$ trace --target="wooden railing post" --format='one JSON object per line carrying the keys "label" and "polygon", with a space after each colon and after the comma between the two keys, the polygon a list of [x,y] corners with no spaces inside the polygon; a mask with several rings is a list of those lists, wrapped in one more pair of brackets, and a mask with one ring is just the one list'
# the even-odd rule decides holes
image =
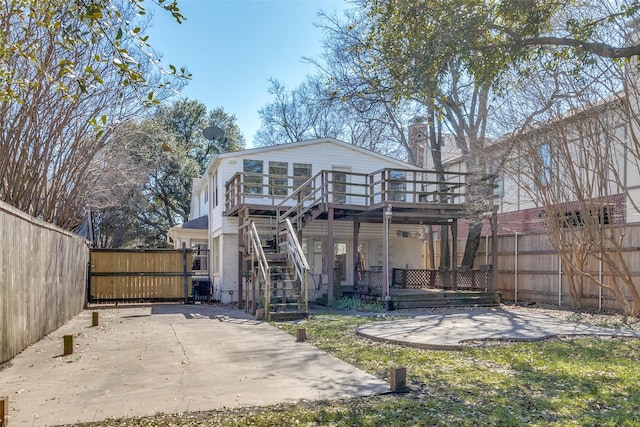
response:
{"label": "wooden railing post", "polygon": [[186,244],[184,241],[182,244],[182,250],[183,270],[183,274],[184,296],[184,304],[188,304],[188,284],[187,261],[187,255]]}

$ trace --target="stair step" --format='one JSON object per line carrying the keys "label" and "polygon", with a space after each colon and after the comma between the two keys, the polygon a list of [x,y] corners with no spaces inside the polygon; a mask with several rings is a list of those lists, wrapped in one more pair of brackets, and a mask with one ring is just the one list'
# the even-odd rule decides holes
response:
{"label": "stair step", "polygon": [[286,320],[293,320],[304,319],[308,317],[308,313],[305,311],[293,311],[289,312],[270,312],[269,314],[271,321]]}
{"label": "stair step", "polygon": [[298,301],[291,301],[293,302],[279,303],[271,303],[270,306],[275,307],[285,308],[288,307],[296,307],[300,305],[301,303]]}
{"label": "stair step", "polygon": [[275,292],[282,294],[284,290],[284,295],[292,295],[292,294],[296,296],[300,295],[300,289],[294,288],[279,288],[275,289],[271,289],[271,295]]}
{"label": "stair step", "polygon": [[458,294],[454,293],[447,293],[428,295],[411,295],[413,296],[406,295],[402,296],[396,295],[392,297],[395,308],[437,307],[468,306],[495,306],[500,304],[500,294],[496,293],[478,294],[474,294],[462,292]]}
{"label": "stair step", "polygon": [[[275,287],[276,284],[285,285],[290,285],[296,283],[296,280],[292,279],[283,279],[285,280],[280,279],[276,280],[272,278],[271,281],[273,287]],[[280,286],[277,288],[281,289],[284,287]],[[288,286],[291,287],[293,286]]]}

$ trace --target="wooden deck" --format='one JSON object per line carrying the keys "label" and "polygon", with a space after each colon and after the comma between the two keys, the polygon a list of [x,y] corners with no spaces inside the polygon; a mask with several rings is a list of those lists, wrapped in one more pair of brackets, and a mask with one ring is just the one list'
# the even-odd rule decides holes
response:
{"label": "wooden deck", "polygon": [[409,308],[453,307],[466,306],[495,306],[500,304],[501,296],[498,292],[474,290],[464,290],[460,291],[433,289],[397,289],[391,288],[390,292],[394,308],[398,309]]}
{"label": "wooden deck", "polygon": [[[392,287],[390,290],[391,299],[394,309],[427,308],[444,307],[487,306],[495,306],[500,304],[501,300],[501,294],[497,292],[480,290],[459,290],[429,289],[401,289]],[[361,293],[352,287],[341,287],[339,291],[342,297],[348,297],[361,298],[364,300],[372,302],[381,301],[382,297],[381,292]]]}
{"label": "wooden deck", "polygon": [[395,218],[401,218],[404,223],[450,224],[452,220],[467,217],[466,194],[467,196],[466,173],[447,173],[442,176],[434,171],[420,171],[408,169],[384,169],[368,174],[350,173],[323,170],[297,187],[293,185],[297,178],[288,176],[277,177],[283,184],[277,187],[269,175],[238,172],[225,185],[225,215],[234,216],[246,209],[250,215],[273,216],[280,218],[290,218],[293,223],[298,225],[307,217],[326,219],[331,207],[335,219],[353,219],[353,214],[358,214],[361,222],[373,222],[382,223],[383,211],[392,203]]}

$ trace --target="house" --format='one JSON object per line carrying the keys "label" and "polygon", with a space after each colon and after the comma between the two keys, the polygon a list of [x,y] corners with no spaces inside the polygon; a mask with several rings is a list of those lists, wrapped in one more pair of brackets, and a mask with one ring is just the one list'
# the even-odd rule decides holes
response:
{"label": "house", "polygon": [[[626,91],[605,98],[549,113],[546,120],[539,122],[517,135],[496,139],[482,151],[487,160],[487,174],[497,173],[495,198],[497,235],[505,238],[494,239],[497,254],[495,287],[509,300],[562,304],[569,300],[573,306],[615,309],[637,314],[640,310],[640,290],[638,286],[638,231],[640,227],[640,150],[637,84],[626,84]],[[460,170],[464,163],[461,157],[453,157],[445,164],[448,171]],[[489,241],[490,226],[486,223],[483,232],[487,252],[494,247]]]}
{"label": "house", "polygon": [[[379,287],[378,298],[389,295],[390,272],[393,268],[422,269],[425,264],[425,226],[429,224],[454,224],[466,214],[464,206],[464,174],[454,173],[446,174],[445,184],[431,172],[362,148],[329,138],[305,141],[220,154],[213,157],[202,177],[194,179],[190,221],[169,231],[168,235],[176,247],[185,246],[207,252],[208,275],[213,285],[214,298],[224,303],[259,306],[267,294],[281,292],[281,306],[301,303],[286,292],[305,286],[304,303],[322,298],[330,300],[366,281]],[[284,247],[289,247],[289,261],[282,260]],[[207,229],[195,226],[207,222]],[[279,291],[268,288],[273,284]]]}

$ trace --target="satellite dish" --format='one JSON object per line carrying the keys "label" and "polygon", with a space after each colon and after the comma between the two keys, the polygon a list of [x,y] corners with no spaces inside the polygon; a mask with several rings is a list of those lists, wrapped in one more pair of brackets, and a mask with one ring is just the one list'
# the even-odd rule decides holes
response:
{"label": "satellite dish", "polygon": [[216,126],[211,126],[206,128],[202,131],[205,138],[209,140],[219,140],[223,137],[224,133],[224,131],[220,128]]}

